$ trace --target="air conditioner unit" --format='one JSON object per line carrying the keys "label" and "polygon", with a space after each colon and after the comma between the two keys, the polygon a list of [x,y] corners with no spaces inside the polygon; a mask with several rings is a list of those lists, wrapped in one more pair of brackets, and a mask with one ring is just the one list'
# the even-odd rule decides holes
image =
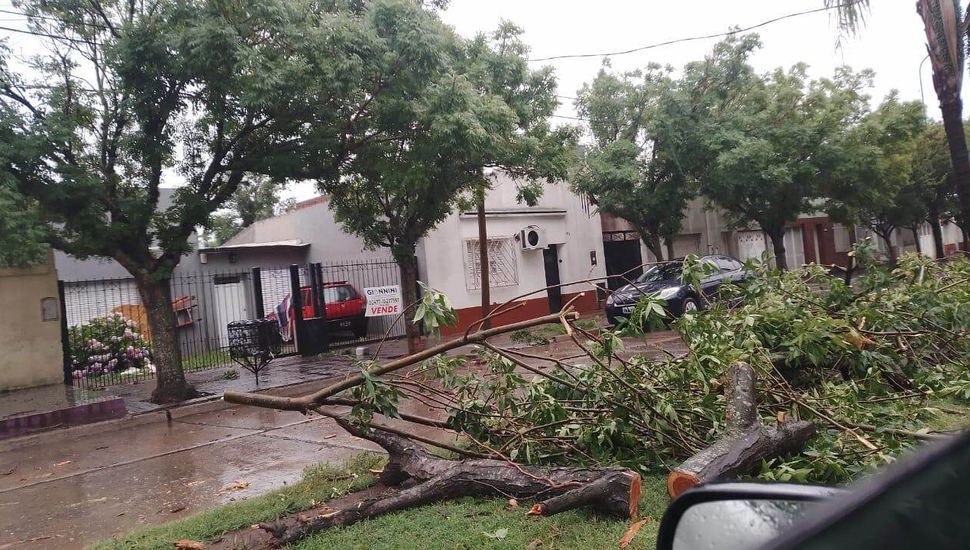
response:
{"label": "air conditioner unit", "polygon": [[531,250],[547,248],[548,244],[546,233],[544,229],[534,225],[531,225],[521,230],[520,239],[520,245],[523,250]]}

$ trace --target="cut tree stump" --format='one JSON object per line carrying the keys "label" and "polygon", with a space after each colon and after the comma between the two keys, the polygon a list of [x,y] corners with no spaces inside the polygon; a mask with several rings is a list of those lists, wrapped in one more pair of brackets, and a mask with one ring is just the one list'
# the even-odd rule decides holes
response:
{"label": "cut tree stump", "polygon": [[259,527],[273,534],[275,546],[286,545],[315,532],[338,526],[343,526],[405,508],[466,496],[499,496],[507,498],[540,500],[527,513],[533,515],[549,515],[584,506],[605,514],[631,519],[637,518],[641,487],[639,474],[631,470],[609,467],[597,468],[541,467],[521,465],[505,460],[483,459],[448,460],[430,454],[423,446],[401,435],[372,429],[364,432],[339,415],[333,415],[339,424],[352,434],[375,442],[388,452],[389,462],[380,476],[382,483],[401,484],[401,490],[384,497],[367,499],[327,514],[299,521],[263,523]]}
{"label": "cut tree stump", "polygon": [[788,454],[800,450],[815,433],[815,424],[805,421],[786,421],[771,425],[763,425],[758,416],[755,386],[756,372],[746,363],[740,362],[731,366],[726,373],[725,393],[727,430],[714,444],[689,458],[669,474],[667,480],[667,490],[672,497],[676,497],[688,489],[699,484],[718,480],[734,478],[757,469],[763,459]]}

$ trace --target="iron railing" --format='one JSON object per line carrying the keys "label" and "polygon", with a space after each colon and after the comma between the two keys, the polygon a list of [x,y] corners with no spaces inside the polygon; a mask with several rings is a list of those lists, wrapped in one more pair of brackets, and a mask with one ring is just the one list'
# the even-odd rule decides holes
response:
{"label": "iron railing", "polygon": [[[282,328],[296,315],[292,307],[294,290],[347,282],[360,294],[368,287],[401,284],[397,264],[388,260],[367,261],[322,263],[299,266],[264,266],[238,270],[189,272],[178,270],[170,280],[172,307],[184,371],[234,366],[230,353],[229,323],[269,317]],[[94,388],[153,377],[151,334],[146,311],[133,278],[62,282],[66,337],[63,342],[65,354],[65,380],[78,387]],[[315,319],[323,311],[337,311],[342,308],[326,307],[327,292],[317,292],[306,306],[311,306],[304,330],[316,331],[304,337],[305,342],[323,339],[323,347],[312,352],[378,340],[387,334],[394,338],[404,334],[403,322],[391,327],[393,317],[349,318],[336,314],[325,322]],[[297,350],[297,338],[284,338],[278,355],[308,354],[307,350]],[[366,332],[358,330],[366,321]]]}

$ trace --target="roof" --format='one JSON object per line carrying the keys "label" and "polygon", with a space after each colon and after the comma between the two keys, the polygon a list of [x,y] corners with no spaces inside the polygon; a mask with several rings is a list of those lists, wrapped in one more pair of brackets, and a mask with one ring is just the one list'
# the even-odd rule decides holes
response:
{"label": "roof", "polygon": [[296,203],[293,207],[294,211],[295,210],[306,208],[318,204],[328,202],[330,198],[329,195],[321,195]]}
{"label": "roof", "polygon": [[199,248],[199,253],[212,253],[231,252],[250,249],[281,248],[305,248],[310,246],[310,243],[306,243],[298,239],[265,242],[248,243],[225,245],[214,247]]}

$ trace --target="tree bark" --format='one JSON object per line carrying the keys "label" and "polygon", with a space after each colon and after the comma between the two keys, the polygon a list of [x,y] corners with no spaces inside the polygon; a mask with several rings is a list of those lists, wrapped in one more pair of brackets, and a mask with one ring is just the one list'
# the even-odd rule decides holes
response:
{"label": "tree bark", "polygon": [[151,401],[158,404],[182,401],[196,395],[194,388],[186,382],[182,364],[181,355],[172,303],[169,279],[153,281],[147,277],[136,277],[137,283],[151,333],[151,360],[155,367],[157,382],[156,387],[152,394]]}
{"label": "tree bark", "polygon": [[777,269],[783,271],[787,271],[789,268],[787,261],[786,251],[784,243],[784,228],[766,229],[765,231],[768,235],[771,241]]}
{"label": "tree bark", "polygon": [[667,258],[672,260],[675,256],[674,247],[674,238],[665,239],[665,241],[667,254]]}
{"label": "tree bark", "polygon": [[[484,190],[480,190],[477,194],[477,214],[479,245],[480,267],[481,311],[481,318],[485,319],[489,315],[490,305],[490,268],[488,252],[487,226],[484,201],[485,197]],[[487,329],[491,327],[491,321],[487,319],[482,324],[480,328]]]}
{"label": "tree bark", "polygon": [[756,373],[747,363],[736,363],[727,370],[725,385],[726,415],[726,431],[714,444],[692,456],[671,472],[667,479],[667,491],[673,498],[698,484],[724,479],[733,478],[757,469],[765,458],[787,454],[801,449],[815,432],[814,424],[806,421],[789,421],[770,426],[763,425],[758,415],[755,389]]}
{"label": "tree bark", "polygon": [[920,236],[918,230],[918,226],[913,226],[915,227],[910,228],[914,238],[915,248],[918,254],[923,254],[922,246],[920,240]]}
{"label": "tree bark", "polygon": [[[408,257],[398,259],[402,289],[403,304],[405,311],[409,311],[413,307],[417,300],[417,295],[416,291],[417,283],[417,277],[415,260],[412,252]],[[420,334],[417,326],[413,320],[413,314],[406,314],[404,319],[406,336],[409,355],[420,351],[421,345]]]}
{"label": "tree bark", "polygon": [[409,438],[373,429],[365,431],[353,425],[340,415],[333,415],[338,423],[352,434],[375,442],[388,452],[389,460],[380,476],[381,483],[402,484],[406,488],[383,498],[366,500],[323,516],[259,524],[261,528],[273,534],[275,546],[287,545],[315,532],[338,526],[345,526],[390,512],[433,502],[466,496],[499,496],[518,499],[543,498],[527,514],[546,516],[582,506],[589,506],[602,513],[630,519],[637,517],[641,489],[639,473],[621,468],[578,468],[525,466],[502,460],[482,459],[454,461],[435,457]]}
{"label": "tree bark", "polygon": [[[970,159],[962,116],[962,101],[958,90],[953,94],[941,94],[938,87],[937,91],[940,98],[940,107],[953,169],[952,180],[958,196],[960,208],[962,226],[970,221]],[[963,249],[967,249],[967,240],[964,238]]]}
{"label": "tree bark", "polygon": [[933,237],[935,253],[934,257],[938,259],[945,257],[943,241],[942,229],[938,215],[934,213],[929,217],[928,222],[931,227]]}
{"label": "tree bark", "polygon": [[643,242],[654,255],[658,263],[664,261],[663,247],[662,246],[661,239],[656,235],[643,230],[639,230],[640,235]]}
{"label": "tree bark", "polygon": [[878,232],[879,237],[882,239],[887,248],[888,266],[891,269],[895,269],[897,262],[897,255],[891,241],[892,232],[890,230],[890,233],[886,234],[882,232]]}

